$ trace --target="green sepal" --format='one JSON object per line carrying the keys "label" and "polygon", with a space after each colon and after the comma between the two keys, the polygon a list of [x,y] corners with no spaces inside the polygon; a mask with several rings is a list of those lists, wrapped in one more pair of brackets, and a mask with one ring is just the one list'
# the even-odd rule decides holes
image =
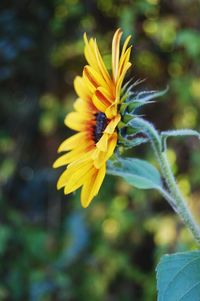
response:
{"label": "green sepal", "polygon": [[117,127],[119,128],[117,129],[121,129],[127,126],[126,123],[125,123],[122,121],[119,122]]}
{"label": "green sepal", "polygon": [[[125,91],[124,92],[124,96],[121,98],[124,99],[120,107],[120,113],[123,119],[125,119],[127,114],[136,115],[136,110],[141,107],[147,104],[153,103],[155,98],[162,96],[167,92],[168,88],[168,86],[165,90],[161,91],[131,91],[130,87]],[[125,120],[122,121],[126,122]]]}

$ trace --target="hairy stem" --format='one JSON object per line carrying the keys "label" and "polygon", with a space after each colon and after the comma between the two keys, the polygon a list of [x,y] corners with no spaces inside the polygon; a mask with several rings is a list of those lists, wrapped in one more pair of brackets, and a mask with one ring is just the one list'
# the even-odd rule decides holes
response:
{"label": "hairy stem", "polygon": [[165,180],[168,189],[170,194],[162,194],[180,216],[187,227],[189,228],[198,244],[200,244],[200,226],[195,222],[194,218],[189,210],[188,206],[178,187],[174,176],[171,170],[170,164],[169,164],[166,153],[162,146],[161,138],[159,134],[152,124],[145,120],[141,118],[135,118],[132,124],[132,126],[137,128],[147,136],[151,142],[152,146],[161,170],[162,175]]}
{"label": "hairy stem", "polygon": [[179,214],[186,225],[190,230],[198,243],[199,245],[200,243],[200,229],[199,225],[195,222],[193,217],[191,213],[188,208],[187,204],[182,195],[176,183],[174,176],[172,172],[165,152],[163,152],[156,155],[159,160],[159,162],[161,169],[162,174],[165,180],[169,190],[175,202],[177,209],[177,213]]}

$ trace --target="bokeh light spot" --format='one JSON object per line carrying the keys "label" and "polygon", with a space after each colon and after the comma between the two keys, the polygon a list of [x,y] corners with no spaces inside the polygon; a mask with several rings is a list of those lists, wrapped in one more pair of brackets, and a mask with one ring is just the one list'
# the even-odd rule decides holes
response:
{"label": "bokeh light spot", "polygon": [[179,76],[183,73],[183,69],[181,65],[177,62],[173,62],[169,64],[168,67],[168,73],[173,77],[177,77]]}
{"label": "bokeh light spot", "polygon": [[189,195],[189,194],[191,190],[190,182],[189,182],[188,178],[183,176],[179,176],[177,180],[178,184],[179,187],[181,191],[185,196]]}
{"label": "bokeh light spot", "polygon": [[159,0],[146,0],[149,4],[153,5],[157,5],[159,2]]}
{"label": "bokeh light spot", "polygon": [[117,235],[119,231],[120,226],[118,221],[117,220],[112,218],[109,218],[104,221],[102,226],[104,234],[109,238],[112,239],[116,238]]}
{"label": "bokeh light spot", "polygon": [[176,162],[176,153],[174,152],[175,151],[169,148],[167,150],[167,157],[171,165],[174,165]]}
{"label": "bokeh light spot", "polygon": [[163,217],[162,219],[162,223],[159,224],[159,229],[158,227],[157,232],[155,235],[155,243],[158,245],[164,245],[172,243],[176,238],[176,224],[175,220],[171,217]]}
{"label": "bokeh light spot", "polygon": [[183,111],[177,116],[176,116],[174,121],[176,126],[180,128],[180,127],[187,128],[194,128],[197,122],[198,114],[197,110],[193,107],[188,106],[186,107],[185,107]]}
{"label": "bokeh light spot", "polygon": [[156,33],[158,29],[158,25],[155,20],[145,20],[143,23],[143,28],[145,32],[149,35],[152,35]]}
{"label": "bokeh light spot", "polygon": [[197,78],[193,79],[190,87],[190,91],[192,96],[199,99],[200,97],[200,78]]}
{"label": "bokeh light spot", "polygon": [[119,211],[123,210],[127,207],[128,203],[128,199],[124,196],[119,196],[115,198],[113,204],[115,209]]}

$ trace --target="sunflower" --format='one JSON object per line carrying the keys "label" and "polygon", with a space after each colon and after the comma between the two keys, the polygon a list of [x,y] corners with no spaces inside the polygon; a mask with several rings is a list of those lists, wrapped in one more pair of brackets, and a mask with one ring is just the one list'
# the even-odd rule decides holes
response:
{"label": "sunflower", "polygon": [[106,174],[106,162],[112,155],[116,147],[118,138],[117,130],[117,126],[121,119],[119,111],[120,104],[123,100],[122,85],[125,76],[131,65],[129,61],[131,49],[128,45],[131,36],[127,37],[120,52],[120,43],[122,32],[119,28],[113,36],[112,45],[112,74],[109,73],[104,63],[95,39],[88,39],[86,33],[84,36],[85,47],[84,52],[88,65],[84,67],[82,76],[77,76],[74,81],[74,87],[78,97],[74,104],[74,111],[68,114],[65,119],[65,125],[78,132],[64,141],[59,147],[58,152],[66,152],[56,160],[53,166],[55,168],[68,165],[56,184],[58,189],[64,188],[64,193],[68,194],[82,187],[81,192],[81,205],[86,208],[90,203],[93,198],[97,195]]}

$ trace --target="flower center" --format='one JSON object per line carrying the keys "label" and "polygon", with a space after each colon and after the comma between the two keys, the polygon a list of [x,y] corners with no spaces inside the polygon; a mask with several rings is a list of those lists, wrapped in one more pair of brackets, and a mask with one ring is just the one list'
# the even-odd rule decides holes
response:
{"label": "flower center", "polygon": [[94,136],[94,140],[96,144],[99,141],[103,134],[103,132],[107,125],[107,120],[108,122],[106,115],[104,113],[100,112],[95,114],[96,120],[96,126],[95,124],[93,134]]}

